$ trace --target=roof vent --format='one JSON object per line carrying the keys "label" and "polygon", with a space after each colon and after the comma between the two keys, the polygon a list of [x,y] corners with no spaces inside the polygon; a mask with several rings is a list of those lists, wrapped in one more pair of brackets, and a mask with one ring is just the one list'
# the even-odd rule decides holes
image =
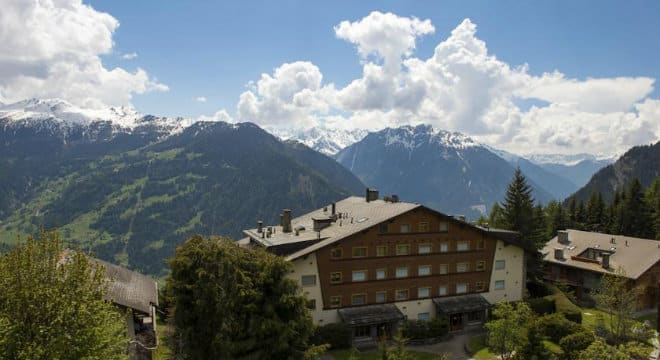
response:
{"label": "roof vent", "polygon": [[554,258],[557,260],[564,260],[564,249],[560,248],[555,248],[554,251]]}
{"label": "roof vent", "polygon": [[313,230],[317,232],[319,232],[323,229],[330,226],[332,223],[332,218],[326,217],[321,217],[317,218],[313,218]]}
{"label": "roof vent", "polygon": [[611,239],[611,244],[616,244],[616,240],[613,236]]}
{"label": "roof vent", "polygon": [[262,233],[263,231],[263,221],[258,221],[257,224],[257,231],[258,233]]}
{"label": "roof vent", "polygon": [[567,231],[561,230],[557,232],[557,234],[558,242],[561,244],[569,244],[569,235]]}
{"label": "roof vent", "polygon": [[284,209],[282,213],[282,230],[284,233],[288,233],[292,231],[291,220],[292,222],[292,213],[290,209]]}
{"label": "roof vent", "polygon": [[373,201],[378,200],[379,196],[379,194],[378,190],[374,189],[366,188],[366,202],[369,202]]}

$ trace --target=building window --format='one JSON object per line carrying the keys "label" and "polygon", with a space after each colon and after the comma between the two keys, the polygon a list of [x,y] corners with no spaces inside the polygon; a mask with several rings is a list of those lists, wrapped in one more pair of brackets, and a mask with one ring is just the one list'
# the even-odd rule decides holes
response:
{"label": "building window", "polygon": [[422,288],[418,288],[418,298],[427,298],[430,296],[431,288],[429,287],[424,287]]}
{"label": "building window", "polygon": [[420,265],[418,268],[418,276],[427,276],[431,275],[431,265]]}
{"label": "building window", "polygon": [[351,304],[354,305],[362,305],[366,304],[367,300],[367,295],[365,294],[353,294],[351,297]]}
{"label": "building window", "polygon": [[477,261],[476,264],[475,270],[478,271],[484,271],[485,269],[485,261]]}
{"label": "building window", "polygon": [[386,279],[386,270],[385,268],[381,268],[376,270],[376,280],[382,280]]}
{"label": "building window", "polygon": [[448,243],[446,242],[442,242],[440,245],[440,252],[448,252]]}
{"label": "building window", "polygon": [[448,272],[448,265],[446,264],[440,264],[439,267],[439,273],[442,274],[447,274]]}
{"label": "building window", "polygon": [[400,232],[402,233],[406,233],[410,232],[410,225],[408,224],[402,224],[400,228]]}
{"label": "building window", "polygon": [[379,229],[380,233],[388,233],[388,224],[386,223],[382,223],[379,225]]}
{"label": "building window", "polygon": [[307,308],[311,310],[315,310],[316,308],[316,300],[314,299],[308,299],[307,302]]}
{"label": "building window", "polygon": [[476,248],[479,249],[484,249],[485,245],[484,244],[484,239],[477,239],[476,244]]}
{"label": "building window", "polygon": [[439,288],[439,296],[446,296],[447,294],[447,287],[443,285],[442,284]]}
{"label": "building window", "polygon": [[424,312],[426,313],[419,313],[417,317],[418,320],[426,321],[430,320],[430,313],[428,312]]}
{"label": "building window", "polygon": [[336,308],[341,306],[341,296],[331,296],[330,299],[330,307]]}
{"label": "building window", "polygon": [[396,300],[407,300],[409,296],[409,292],[408,289],[402,289],[400,290],[396,290]]}
{"label": "building window", "polygon": [[370,337],[371,335],[371,327],[369,326],[358,326],[354,328],[354,336],[355,338],[366,337]]}
{"label": "building window", "polygon": [[301,285],[304,286],[315,286],[316,284],[316,275],[303,275],[301,278]]}
{"label": "building window", "polygon": [[461,273],[469,271],[469,263],[457,263],[456,266],[456,272]]}
{"label": "building window", "polygon": [[407,244],[398,244],[396,248],[396,255],[408,255],[409,253],[409,245]]}
{"label": "building window", "polygon": [[343,279],[342,278],[342,272],[332,272],[330,275],[330,283],[341,283]]}
{"label": "building window", "polygon": [[480,292],[485,291],[485,282],[481,281],[479,281],[475,283],[475,291]]}
{"label": "building window", "polygon": [[428,232],[429,230],[429,223],[427,222],[419,222],[418,225],[418,232]]}
{"label": "building window", "polygon": [[431,253],[432,247],[432,245],[430,244],[420,244],[418,247],[418,253],[421,254],[427,254]]}
{"label": "building window", "polygon": [[408,277],[408,267],[397,267],[396,270],[396,278],[403,278]]}
{"label": "building window", "polygon": [[448,230],[448,223],[445,221],[441,221],[439,224],[439,231],[442,232],[447,232]]}
{"label": "building window", "polygon": [[335,259],[339,259],[342,258],[343,254],[343,248],[339,247],[337,248],[335,248],[331,249],[331,258]]}
{"label": "building window", "polygon": [[387,246],[377,246],[376,249],[376,256],[382,257],[383,256],[387,256]]}
{"label": "building window", "polygon": [[357,282],[366,281],[367,279],[367,270],[360,270],[358,271],[353,271],[352,274],[352,280],[353,282]]}
{"label": "building window", "polygon": [[472,323],[481,322],[483,318],[483,311],[473,311],[468,313],[468,322]]}
{"label": "building window", "polygon": [[503,280],[496,280],[494,285],[495,290],[504,290],[505,288],[505,281]]}
{"label": "building window", "polygon": [[464,283],[462,283],[456,285],[456,293],[458,294],[462,294],[467,293],[468,289],[468,284]]}
{"label": "building window", "polygon": [[385,303],[387,300],[387,292],[385,291],[379,291],[377,292],[376,293],[376,303]]}
{"label": "building window", "polygon": [[495,269],[497,270],[501,270],[505,268],[505,260],[496,260],[495,263]]}
{"label": "building window", "polygon": [[353,247],[352,250],[352,257],[356,258],[361,257],[366,257],[367,255],[367,247]]}
{"label": "building window", "polygon": [[469,249],[469,245],[468,241],[464,240],[462,240],[457,242],[457,251],[468,251]]}

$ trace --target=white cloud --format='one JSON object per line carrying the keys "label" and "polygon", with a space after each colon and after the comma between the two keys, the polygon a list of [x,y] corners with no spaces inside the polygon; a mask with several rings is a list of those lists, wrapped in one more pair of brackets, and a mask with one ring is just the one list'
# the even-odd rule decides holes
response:
{"label": "white cloud", "polygon": [[[284,63],[271,74],[263,74],[258,81],[249,83],[249,90],[242,93],[237,105],[237,120],[252,121],[269,128],[307,128],[320,125],[345,129],[356,127],[373,130],[407,124],[427,123],[443,129],[463,132],[493,146],[520,153],[573,153],[588,152],[608,155],[622,152],[634,145],[656,141],[660,138],[660,100],[648,98],[656,80],[646,77],[589,78],[585,79],[568,78],[558,70],[537,76],[530,74],[528,64],[512,66],[490,53],[485,42],[476,36],[477,26],[469,18],[462,21],[447,38],[438,43],[432,56],[425,59],[414,56],[417,37],[435,32],[431,21],[398,16],[390,13],[373,12],[359,21],[343,21],[334,28],[337,37],[355,45],[363,67],[362,75],[338,90],[332,82],[324,83],[322,71],[311,62]],[[521,109],[517,104],[527,100],[540,100],[548,105]]]}
{"label": "white cloud", "polygon": [[138,57],[138,54],[135,52],[131,52],[133,53],[126,53],[121,56],[121,58],[126,60],[130,60],[134,59]]}
{"label": "white cloud", "polygon": [[111,53],[114,44],[112,37],[120,23],[110,15],[94,10],[91,6],[83,4],[80,0],[38,1],[8,0],[3,2],[0,18],[0,43],[3,49],[0,53],[0,99],[6,103],[31,97],[62,98],[82,107],[97,107],[129,104],[133,95],[153,91],[166,91],[168,88],[139,68],[132,72],[121,68],[107,69],[103,65],[99,56]]}
{"label": "white cloud", "polygon": [[228,114],[228,112],[224,109],[218,111],[212,115],[208,116],[207,115],[203,115],[197,118],[198,121],[202,121],[215,122],[221,121],[230,123],[234,123],[234,119]]}
{"label": "white cloud", "polygon": [[195,100],[196,102],[205,103],[207,100],[207,98],[203,96],[198,96],[200,97],[196,97]]}

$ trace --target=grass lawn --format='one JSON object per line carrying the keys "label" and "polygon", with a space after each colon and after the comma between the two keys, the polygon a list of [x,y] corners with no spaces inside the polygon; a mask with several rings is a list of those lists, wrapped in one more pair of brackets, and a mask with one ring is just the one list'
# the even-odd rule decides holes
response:
{"label": "grass lawn", "polygon": [[603,311],[596,309],[590,308],[582,309],[582,324],[585,328],[589,329],[594,330],[597,324],[597,320],[600,314],[604,321],[605,326],[609,328],[610,324],[610,315]]}
{"label": "grass lawn", "polygon": [[483,360],[498,359],[495,355],[490,352],[486,344],[486,335],[482,334],[471,338],[468,342],[468,350],[475,360]]}
{"label": "grass lawn", "polygon": [[[340,350],[329,351],[327,354],[332,356],[336,360],[345,360],[349,359],[351,351],[350,349],[344,349]],[[377,360],[381,359],[381,354],[377,351],[370,351],[372,352],[358,353],[355,354],[358,359],[365,360]],[[418,352],[410,351],[409,352],[415,359],[426,360],[431,360],[436,359],[439,357],[436,355]]]}

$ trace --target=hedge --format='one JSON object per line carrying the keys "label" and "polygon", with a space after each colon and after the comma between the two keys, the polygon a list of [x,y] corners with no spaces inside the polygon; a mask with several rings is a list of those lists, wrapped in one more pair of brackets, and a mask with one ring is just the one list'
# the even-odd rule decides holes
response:
{"label": "hedge", "polygon": [[552,285],[548,285],[549,289],[554,292],[552,295],[545,296],[544,299],[550,300],[554,300],[555,306],[556,311],[562,313],[567,319],[576,323],[581,324],[582,322],[582,313],[580,308],[569,300],[567,296],[560,290],[556,286]]}
{"label": "hedge", "polygon": [[556,312],[555,300],[550,298],[531,298],[526,301],[531,309],[538,315],[544,315],[554,313]]}
{"label": "hedge", "polygon": [[559,313],[540,316],[535,324],[539,329],[543,335],[547,336],[553,343],[559,343],[561,339],[569,335],[574,334],[583,330],[582,326],[566,319],[563,314]]}
{"label": "hedge", "polygon": [[445,335],[448,331],[448,324],[442,317],[437,317],[429,321],[421,320],[406,320],[401,328],[403,337],[413,340],[418,340],[432,338],[437,338]]}
{"label": "hedge", "polygon": [[352,331],[345,323],[338,322],[316,327],[315,332],[312,338],[312,343],[315,345],[329,344],[332,349],[342,349],[351,347]]}

